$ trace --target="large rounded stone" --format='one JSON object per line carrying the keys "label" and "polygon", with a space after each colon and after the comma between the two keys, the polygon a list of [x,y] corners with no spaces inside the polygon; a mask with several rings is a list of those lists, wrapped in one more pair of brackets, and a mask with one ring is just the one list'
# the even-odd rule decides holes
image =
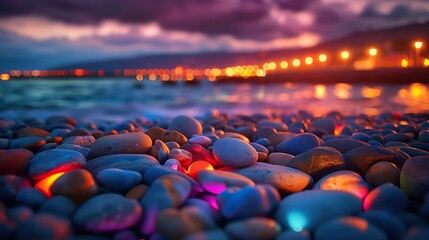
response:
{"label": "large rounded stone", "polygon": [[410,159],[406,161],[401,171],[400,182],[400,186],[403,191],[410,197],[414,199],[421,200],[423,199],[425,194],[429,191],[429,156],[421,156],[419,157],[415,157]]}
{"label": "large rounded stone", "polygon": [[76,209],[76,204],[70,199],[64,196],[55,196],[45,202],[40,209],[39,212],[43,212],[52,214],[61,217],[68,219],[72,218],[73,215]]}
{"label": "large rounded stone", "polygon": [[374,187],[387,183],[391,183],[395,185],[399,185],[400,173],[400,169],[393,164],[389,162],[386,162],[382,161],[384,162],[379,162],[371,166],[367,171],[365,177],[365,181],[366,179],[367,183]]}
{"label": "large rounded stone", "polygon": [[60,176],[53,184],[51,188],[52,195],[56,196],[60,195],[65,196],[73,200],[78,203],[82,203],[83,202],[91,197],[96,194],[97,190],[97,186],[91,174],[87,170],[83,169],[76,169],[78,170],[73,170],[66,173]]}
{"label": "large rounded stone", "polygon": [[309,133],[302,133],[304,134],[299,134],[289,139],[283,141],[276,146],[275,150],[279,152],[290,153],[288,154],[296,155],[300,154],[309,150],[313,148],[319,147],[321,144],[321,139],[319,139],[316,135]]}
{"label": "large rounded stone", "polygon": [[225,230],[229,236],[233,239],[248,240],[269,239],[273,239],[280,233],[280,228],[276,222],[272,219],[264,217],[256,217],[252,218],[230,222],[225,226]]}
{"label": "large rounded stone", "polygon": [[114,135],[110,135],[98,138],[91,146],[91,152],[92,156],[97,157],[106,155],[121,154],[142,154],[147,152],[151,149],[152,145],[152,141],[150,137],[144,133],[138,132],[134,132],[132,133],[120,134]]}
{"label": "large rounded stone", "polygon": [[283,199],[280,204],[276,212],[275,217],[276,221],[280,223],[284,228],[291,229],[298,232],[305,229],[312,231],[318,227],[321,224],[329,220],[344,216],[355,215],[361,213],[361,200],[352,194],[345,192],[337,191],[312,190],[293,194]]}
{"label": "large rounded stone", "polygon": [[320,179],[324,176],[333,172],[343,170],[345,169],[345,165],[344,161],[340,152],[333,148],[327,147],[318,147],[310,150],[306,152],[300,154],[289,160],[286,164],[286,166],[298,169],[309,174],[316,180]]}
{"label": "large rounded stone", "polygon": [[82,154],[76,151],[64,149],[52,149],[41,152],[35,155],[30,162],[28,172],[29,177],[33,180],[37,181],[45,178],[53,174],[63,172],[74,169],[80,168],[85,164],[86,160]]}
{"label": "large rounded stone", "polygon": [[114,154],[116,155],[111,155],[99,157],[88,161],[85,167],[88,171],[90,171],[93,176],[97,176],[100,171],[111,168],[116,168],[124,170],[132,170],[138,172],[143,175],[147,169],[153,166],[159,165],[159,162],[153,157],[149,155],[143,154]]}
{"label": "large rounded stone", "polygon": [[31,151],[24,149],[12,149],[10,150],[6,150],[2,152],[0,152],[0,175],[13,174],[20,175],[26,173],[30,160],[32,159],[34,155]]}
{"label": "large rounded stone", "polygon": [[255,165],[249,167],[238,169],[230,169],[229,171],[235,172],[248,178],[252,180],[256,184],[269,184],[273,186],[283,195],[296,192],[299,192],[312,186],[313,186],[314,181],[311,176],[306,173],[296,169],[288,167],[257,162]]}
{"label": "large rounded stone", "polygon": [[315,230],[315,240],[342,240],[346,239],[353,240],[359,240],[363,239],[372,240],[387,240],[387,238],[383,231],[366,220],[362,218],[354,217],[345,217],[341,218],[337,218],[323,224]]}
{"label": "large rounded stone", "polygon": [[407,196],[401,189],[396,186],[392,184],[388,183],[389,184],[384,184],[372,190],[366,197],[363,204],[365,212],[366,211],[381,210],[395,212],[405,211],[408,207],[408,200]]}
{"label": "large rounded stone", "polygon": [[395,240],[399,240],[403,239],[403,237],[406,231],[405,225],[401,223],[400,220],[390,213],[385,211],[369,211],[371,212],[366,212],[361,214],[360,217],[367,220],[369,222],[370,222],[379,228],[384,231],[388,238],[389,239]]}
{"label": "large rounded stone", "polygon": [[74,216],[74,223],[78,226],[88,231],[95,232],[109,232],[118,231],[133,227],[139,221],[142,214],[142,208],[136,200],[132,199],[127,199],[122,196],[117,194],[110,193],[108,194],[103,194],[92,198],[83,204],[77,211]]}
{"label": "large rounded stone", "polygon": [[229,189],[219,194],[216,198],[220,211],[226,219],[233,219],[246,218],[258,216],[263,216],[272,212],[277,206],[280,200],[280,196],[278,192],[275,188],[270,185],[257,185],[255,186],[248,186],[241,189]]}
{"label": "large rounded stone", "polygon": [[311,122],[309,126],[310,130],[322,130],[326,132],[327,134],[332,135],[335,133],[335,129],[336,125],[334,119],[332,118],[319,118]]}
{"label": "large rounded stone", "polygon": [[22,128],[17,131],[17,133],[16,133],[18,138],[25,137],[37,136],[40,137],[46,137],[50,135],[51,134],[47,131],[43,129],[31,127],[27,127],[29,128]]}
{"label": "large rounded stone", "polygon": [[123,192],[128,190],[140,183],[141,183],[142,179],[142,175],[135,171],[125,170],[113,168],[109,169],[106,169],[98,173],[96,177],[97,182],[103,187],[108,190],[112,192]]}
{"label": "large rounded stone", "polygon": [[315,184],[314,189],[327,190],[337,190],[351,193],[363,200],[368,193],[370,188],[363,178],[359,175],[354,172],[346,170],[342,171],[338,171],[330,174],[322,178]]}
{"label": "large rounded stone", "polygon": [[256,163],[258,156],[257,151],[249,144],[241,140],[232,138],[225,138],[217,141],[213,146],[213,154],[216,159],[224,165],[227,166],[240,168],[250,166]]}
{"label": "large rounded stone", "polygon": [[33,151],[37,150],[39,147],[43,146],[46,142],[46,141],[43,137],[31,136],[29,137],[27,137],[17,138],[10,141],[9,146],[10,149],[27,149]]}
{"label": "large rounded stone", "polygon": [[188,138],[192,137],[194,135],[198,135],[202,134],[202,126],[200,122],[193,117],[191,116],[186,115],[182,115],[173,119],[169,125],[169,130],[177,130]]}
{"label": "large rounded stone", "polygon": [[218,194],[230,187],[236,187],[240,188],[248,186],[255,186],[254,182],[248,178],[238,174],[232,172],[218,171],[203,170],[198,173],[197,178],[198,181],[205,190],[214,194]]}

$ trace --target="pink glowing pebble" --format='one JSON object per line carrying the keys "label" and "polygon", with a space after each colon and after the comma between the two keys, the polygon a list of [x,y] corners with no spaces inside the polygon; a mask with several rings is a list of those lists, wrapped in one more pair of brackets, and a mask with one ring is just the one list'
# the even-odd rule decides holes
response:
{"label": "pink glowing pebble", "polygon": [[194,179],[198,178],[197,177],[197,174],[202,170],[209,170],[213,171],[214,169],[212,165],[209,162],[205,161],[194,161],[188,168],[188,175]]}
{"label": "pink glowing pebble", "polygon": [[202,146],[198,144],[186,144],[181,147],[184,149],[191,153],[192,153],[192,160],[195,161],[206,161],[210,163],[213,167],[217,169],[218,168],[223,167],[222,163],[216,160],[213,156],[212,152],[208,150]]}
{"label": "pink glowing pebble", "polygon": [[238,174],[232,172],[216,171],[201,170],[197,176],[197,180],[206,191],[216,194],[218,194],[222,192],[226,189],[230,187],[236,187],[240,188],[248,186],[253,186],[256,184],[248,178]]}
{"label": "pink glowing pebble", "polygon": [[170,158],[174,158],[178,160],[182,166],[187,166],[191,164],[192,162],[192,155],[190,152],[183,149],[179,149],[175,148],[177,149],[172,149],[170,153]]}

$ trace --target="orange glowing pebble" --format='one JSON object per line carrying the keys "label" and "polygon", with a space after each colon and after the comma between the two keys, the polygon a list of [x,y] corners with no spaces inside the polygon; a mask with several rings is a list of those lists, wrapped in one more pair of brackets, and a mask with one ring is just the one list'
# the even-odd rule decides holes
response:
{"label": "orange glowing pebble", "polygon": [[194,179],[198,178],[197,177],[198,172],[199,172],[202,170],[214,170],[213,166],[208,162],[206,161],[194,161],[188,168],[188,175]]}
{"label": "orange glowing pebble", "polygon": [[36,183],[34,187],[40,190],[43,194],[49,198],[52,197],[51,188],[51,187],[56,180],[66,172],[59,172],[61,173],[56,173],[45,178]]}

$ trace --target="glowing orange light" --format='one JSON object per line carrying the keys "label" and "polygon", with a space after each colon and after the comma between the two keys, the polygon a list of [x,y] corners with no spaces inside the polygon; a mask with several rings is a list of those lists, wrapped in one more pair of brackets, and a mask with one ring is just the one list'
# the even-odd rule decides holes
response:
{"label": "glowing orange light", "polygon": [[295,67],[299,67],[301,63],[302,62],[298,59],[294,59],[292,62],[293,66]]}
{"label": "glowing orange light", "polygon": [[208,80],[211,81],[215,81],[216,79],[216,77],[211,75],[211,76],[208,77]]}
{"label": "glowing orange light", "polygon": [[288,63],[286,61],[282,61],[280,65],[282,69],[284,69],[288,68]]}
{"label": "glowing orange light", "polygon": [[376,56],[378,51],[377,50],[376,48],[370,48],[369,51],[369,55],[372,56]]}
{"label": "glowing orange light", "polygon": [[269,63],[264,63],[263,65],[263,69],[267,71],[268,69],[269,71]]}
{"label": "glowing orange light", "polygon": [[227,67],[225,71],[227,76],[233,76],[234,74],[234,72],[232,68],[228,67],[228,69]]}
{"label": "glowing orange light", "polygon": [[154,74],[150,74],[149,77],[150,82],[151,81],[155,81],[156,79],[156,75]]}
{"label": "glowing orange light", "polygon": [[3,81],[8,81],[10,79],[10,75],[5,73],[0,75],[0,79]]}
{"label": "glowing orange light", "polygon": [[361,90],[361,95],[365,98],[376,98],[380,96],[381,94],[381,89],[378,87],[373,87],[363,86]]}
{"label": "glowing orange light", "polygon": [[314,97],[320,99],[324,99],[326,96],[326,86],[322,84],[317,84],[319,85],[315,85],[315,88]]}
{"label": "glowing orange light", "polygon": [[62,175],[66,172],[60,172],[47,177],[40,181],[36,183],[34,187],[40,190],[43,194],[49,198],[52,196],[51,189],[51,187],[56,180]]}
{"label": "glowing orange light", "polygon": [[265,75],[265,71],[261,69],[258,69],[256,72],[256,76],[260,77],[264,77]]}
{"label": "glowing orange light", "polygon": [[319,57],[319,61],[322,62],[326,62],[327,60],[327,55],[323,54],[320,54]]}
{"label": "glowing orange light", "polygon": [[275,70],[276,68],[276,63],[274,62],[270,62],[268,65],[269,70]]}
{"label": "glowing orange light", "polygon": [[350,53],[348,51],[344,50],[345,51],[342,51],[340,55],[343,60],[344,58],[344,60],[349,58],[350,57]]}
{"label": "glowing orange light", "polygon": [[417,50],[418,49],[422,48],[423,44],[424,43],[420,41],[416,41],[414,44],[414,46]]}
{"label": "glowing orange light", "polygon": [[137,76],[136,74],[136,80],[138,81],[142,81],[143,79],[143,75],[142,74],[138,74]]}
{"label": "glowing orange light", "polygon": [[429,59],[425,58],[427,59],[424,59],[423,64],[426,68],[427,67],[429,66]]}
{"label": "glowing orange light", "polygon": [[214,170],[213,166],[208,162],[206,161],[194,161],[188,168],[188,175],[193,178],[196,179],[198,172],[200,172],[202,170]]}
{"label": "glowing orange light", "polygon": [[405,68],[408,67],[408,61],[406,59],[402,59],[401,62],[401,66]]}
{"label": "glowing orange light", "polygon": [[98,70],[97,73],[98,76],[104,76],[104,71],[102,70]]}
{"label": "glowing orange light", "polygon": [[83,76],[84,74],[84,70],[82,69],[76,69],[75,71],[75,75],[79,77]]}
{"label": "glowing orange light", "polygon": [[41,72],[38,70],[33,70],[32,72],[32,76],[35,77],[39,77]]}
{"label": "glowing orange light", "polygon": [[348,84],[343,83],[339,83],[335,85],[334,90],[334,94],[338,97],[342,99],[346,99],[350,97],[351,93],[350,92],[352,88],[352,86]]}
{"label": "glowing orange light", "polygon": [[313,62],[313,58],[311,57],[306,57],[305,62],[307,65],[311,65]]}

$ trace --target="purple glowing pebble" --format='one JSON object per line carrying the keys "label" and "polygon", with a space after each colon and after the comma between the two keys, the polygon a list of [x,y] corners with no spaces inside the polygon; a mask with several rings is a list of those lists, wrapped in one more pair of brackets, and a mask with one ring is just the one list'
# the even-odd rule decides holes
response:
{"label": "purple glowing pebble", "polygon": [[103,233],[108,232],[119,231],[133,227],[140,220],[142,213],[142,208],[136,200],[132,199],[127,199],[121,195],[117,194],[109,193],[96,196],[84,203],[76,212],[73,219],[75,224],[81,228],[91,232]]}

